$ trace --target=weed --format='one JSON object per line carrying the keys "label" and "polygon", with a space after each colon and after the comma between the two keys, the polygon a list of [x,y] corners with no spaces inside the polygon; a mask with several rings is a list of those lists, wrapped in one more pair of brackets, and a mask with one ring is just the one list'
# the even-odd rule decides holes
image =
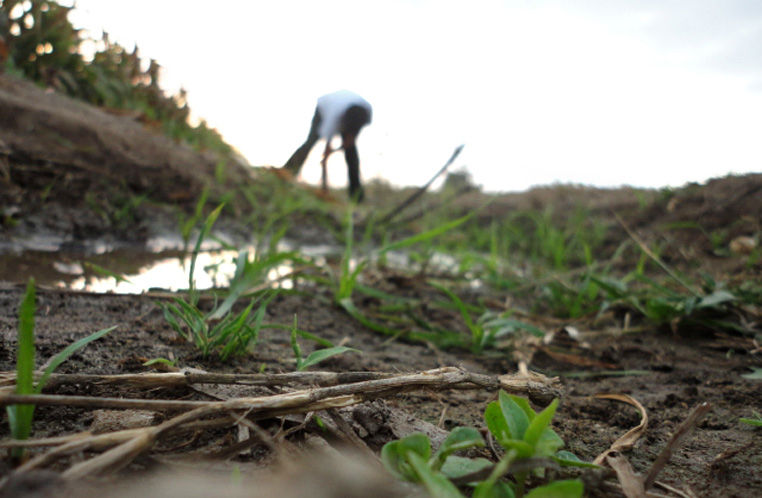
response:
{"label": "weed", "polygon": [[[418,234],[386,244],[371,254],[357,260],[353,258],[354,254],[354,232],[352,211],[350,207],[345,218],[344,234],[345,246],[340,268],[341,272],[337,275],[328,270],[331,277],[329,284],[333,287],[334,302],[356,320],[371,330],[387,335],[395,336],[405,334],[411,338],[423,339],[423,334],[419,335],[403,329],[389,327],[374,321],[355,305],[352,299],[353,294],[358,285],[358,277],[373,259],[382,259],[387,253],[409,248],[417,244],[425,243],[463,224],[471,218],[477,211],[472,212],[462,217],[442,224]],[[364,288],[367,293],[370,289]],[[426,340],[432,339],[428,336]]]}
{"label": "weed", "polygon": [[755,411],[754,410],[752,418],[740,418],[739,421],[748,425],[756,427],[762,427],[762,415]]}
{"label": "weed", "polygon": [[[34,317],[36,309],[36,292],[34,279],[30,279],[27,285],[26,291],[19,309],[19,322],[16,379],[16,394],[40,394],[49,377],[59,365],[75,352],[94,340],[99,338],[113,330],[116,326],[98,331],[69,345],[50,360],[35,385],[34,382],[35,346],[34,330],[35,326]],[[11,405],[6,408],[12,437],[16,439],[27,439],[30,435],[35,405]],[[13,449],[13,458],[20,459],[23,455],[23,449]]]}
{"label": "weed", "polygon": [[[219,306],[215,306],[210,312],[204,313],[198,306],[199,297],[193,277],[197,258],[203,242],[210,232],[224,205],[222,203],[207,216],[201,229],[193,250],[190,263],[188,301],[176,296],[171,303],[157,303],[162,309],[166,320],[180,336],[196,345],[205,357],[217,350],[224,361],[231,355],[243,353],[256,343],[261,329],[267,305],[276,295],[275,291],[261,293],[251,300],[246,308],[236,315],[232,313],[233,306],[249,289],[254,282],[266,275],[265,270],[286,259],[287,255],[276,255],[264,260],[248,261],[248,253],[244,251],[240,253],[237,261],[236,272],[227,296]],[[197,214],[203,205],[200,200],[197,206]],[[258,308],[253,312],[255,304],[259,304]]]}
{"label": "weed", "polygon": [[[602,310],[619,305],[623,305],[634,309],[651,322],[657,325],[670,325],[673,330],[684,325],[699,325],[713,329],[734,329],[739,327],[729,322],[724,322],[721,318],[727,315],[730,307],[737,299],[735,295],[716,283],[711,278],[706,277],[703,293],[688,293],[658,282],[647,276],[637,273],[620,280],[609,278],[592,277],[608,296],[602,306]],[[640,285],[631,286],[630,281]],[[681,279],[681,285],[687,285]]]}
{"label": "weed", "polygon": [[293,327],[291,329],[291,344],[295,358],[297,371],[302,371],[333,356],[350,352],[360,352],[359,350],[343,346],[333,346],[322,349],[315,350],[305,358],[302,354],[301,348],[298,343],[297,336],[301,334],[297,326],[297,316],[294,315]]}
{"label": "weed", "polygon": [[[484,415],[487,426],[493,436],[506,452],[496,465],[483,458],[469,458],[457,456],[455,452],[484,446],[484,440],[476,429],[463,427],[455,428],[432,456],[430,440],[424,434],[416,433],[405,438],[387,443],[382,450],[381,457],[386,468],[398,478],[423,484],[431,496],[463,497],[453,480],[474,487],[472,496],[485,498],[494,496],[517,497],[563,496],[568,497],[581,497],[583,492],[582,482],[578,480],[555,480],[526,492],[526,481],[530,473],[539,478],[544,477],[544,467],[562,466],[595,467],[595,465],[583,462],[569,452],[560,450],[564,443],[550,427],[550,422],[557,408],[558,400],[554,400],[546,409],[536,414],[525,399],[508,395],[501,390],[498,400],[489,404]],[[503,480],[504,475],[512,475],[513,481]]]}
{"label": "weed", "polygon": [[[225,360],[233,354],[240,354],[246,351],[256,343],[262,326],[267,304],[276,296],[275,291],[251,300],[246,308],[236,315],[229,312],[225,313],[220,320],[213,319],[219,308],[214,309],[208,313],[204,313],[192,302],[188,302],[181,298],[177,297],[173,299],[173,303],[159,303],[165,318],[170,325],[180,336],[196,345],[205,357],[214,351],[219,351],[221,359]],[[253,314],[255,304],[260,304]]]}

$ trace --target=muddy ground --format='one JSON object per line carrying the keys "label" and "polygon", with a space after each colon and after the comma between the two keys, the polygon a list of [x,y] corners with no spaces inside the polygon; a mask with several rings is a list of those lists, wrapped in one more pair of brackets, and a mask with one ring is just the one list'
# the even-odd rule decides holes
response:
{"label": "muddy ground", "polygon": [[[762,382],[741,377],[762,364],[758,345],[747,335],[720,334],[687,328],[674,331],[645,327],[623,334],[614,317],[603,325],[589,317],[571,322],[534,315],[531,320],[549,333],[571,325],[582,333],[580,340],[528,345],[523,353],[531,369],[551,375],[559,373],[564,393],[553,425],[573,453],[590,461],[641,419],[632,406],[589,397],[602,392],[629,394],[643,404],[650,418],[646,432],[626,455],[638,472],[645,472],[693,406],[709,401],[713,409],[671,459],[658,480],[699,496],[759,496],[762,492],[762,432],[738,421],[762,410]],[[174,209],[192,209],[194,198],[214,171],[214,162],[141,128],[138,123],[46,93],[38,99],[32,86],[0,77],[0,147],[3,223],[0,235],[9,251],[37,232],[77,245],[96,236],[135,241],[173,225]],[[616,211],[645,241],[660,241],[667,262],[710,273],[729,282],[760,281],[760,264],[729,252],[729,243],[738,236],[759,237],[762,214],[762,174],[713,180],[706,185],[692,185],[673,193],[558,187],[502,196],[485,215],[496,216],[514,209],[554,204],[560,214],[571,205],[585,204],[598,214]],[[166,297],[91,294],[43,287],[38,291],[37,336],[38,365],[73,341],[102,328],[118,324],[116,330],[77,353],[60,367],[58,372],[108,374],[152,371],[142,363],[151,358],[171,358],[180,367],[216,372],[265,373],[291,372],[296,367],[286,331],[268,330],[251,353],[226,362],[204,357],[170,328],[157,304]],[[266,323],[290,324],[297,313],[300,328],[363,352],[333,357],[318,368],[333,371],[411,372],[443,366],[456,366],[480,373],[499,375],[515,371],[517,355],[505,350],[479,356],[385,337],[364,328],[334,304],[324,288],[305,288],[306,294],[277,296],[267,308]],[[461,424],[484,428],[481,416],[494,393],[483,390],[416,391],[374,402],[367,408],[376,422],[372,430],[360,415],[349,421],[373,451],[411,429],[398,421],[402,411],[415,428],[423,421],[448,430]],[[183,440],[164,441],[106,480],[110,484],[116,477],[134,481],[170,468],[185,474],[209,469],[225,477],[237,472],[264,468],[276,459],[264,444],[246,452],[213,459],[209,456],[236,441],[233,428],[195,433]],[[0,285],[0,371],[12,371],[15,363],[17,312],[29,270],[21,269]],[[103,426],[103,415],[85,408],[39,406],[35,414],[33,437],[60,436]],[[57,388],[56,393],[138,398],[209,399],[210,393],[188,388],[140,390],[126,387],[87,387],[68,385]],[[134,217],[117,226],[112,218],[93,211],[115,192],[132,195],[148,194],[153,201],[136,208]],[[1,496],[60,496],[60,486],[53,474],[38,474],[1,491]],[[388,292],[428,299],[430,289],[395,274],[379,272],[376,283]],[[704,231],[677,228],[665,234],[663,226],[700,221]],[[273,434],[295,422],[263,421],[261,427]],[[617,497],[616,492],[589,479],[592,494]],[[390,484],[381,477],[365,481],[381,497],[392,493],[378,490]],[[290,435],[290,441],[301,448],[313,427]],[[627,236],[621,227],[609,231],[612,249]],[[183,177],[182,161],[197,161],[200,169]],[[480,203],[482,194],[461,197],[464,209]],[[13,467],[6,454],[0,465],[0,475],[8,477]],[[452,324],[458,323],[458,313],[433,318]],[[52,472],[63,471],[72,459],[50,465]],[[132,168],[123,181],[102,181],[117,178],[126,165]],[[504,294],[484,296],[492,303],[506,302]],[[328,496],[342,494],[318,479]],[[250,176],[237,170],[230,181],[239,182]],[[317,230],[310,229],[301,237],[306,243]],[[746,327],[759,331],[759,316]],[[0,436],[8,438],[8,426],[1,425]],[[370,202],[384,203],[370,191]],[[609,376],[606,372],[624,372],[629,375]],[[367,489],[356,496],[373,496]],[[315,346],[302,341],[308,352]],[[721,229],[721,237],[709,237]]]}

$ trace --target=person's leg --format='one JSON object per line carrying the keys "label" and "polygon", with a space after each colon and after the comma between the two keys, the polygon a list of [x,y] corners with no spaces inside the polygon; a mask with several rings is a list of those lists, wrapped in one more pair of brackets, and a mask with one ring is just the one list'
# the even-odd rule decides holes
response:
{"label": "person's leg", "polygon": [[305,142],[296,150],[285,164],[283,168],[290,172],[294,177],[298,176],[302,167],[306,160],[311,150],[319,139],[318,129],[321,119],[320,115],[317,109],[316,109],[308,136]]}
{"label": "person's leg", "polygon": [[333,151],[331,147],[331,139],[327,139],[325,147],[321,161],[321,184],[323,192],[327,192],[328,188],[327,183],[327,161],[330,155]]}
{"label": "person's leg", "polygon": [[348,169],[349,189],[349,193],[350,197],[353,201],[360,202],[364,199],[364,191],[361,184],[359,166],[359,154],[355,142],[358,135],[362,127],[370,121],[370,115],[367,109],[361,106],[352,106],[346,112],[342,120],[342,145]]}
{"label": "person's leg", "polygon": [[350,199],[356,202],[362,202],[364,198],[364,191],[360,181],[359,162],[359,155],[355,144],[354,135],[346,134],[342,136],[345,159],[348,168],[349,190]]}

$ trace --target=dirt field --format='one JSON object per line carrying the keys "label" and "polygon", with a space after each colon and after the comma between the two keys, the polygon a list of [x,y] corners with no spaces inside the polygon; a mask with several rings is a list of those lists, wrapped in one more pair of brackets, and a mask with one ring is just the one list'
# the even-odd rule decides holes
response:
{"label": "dirt field", "polygon": [[[612,332],[622,318],[613,314],[603,321],[588,317],[572,321],[533,316],[531,321],[550,333],[571,325],[582,333],[579,339],[527,345],[528,368],[551,375],[574,372],[576,376],[561,376],[562,399],[553,425],[573,454],[590,461],[641,420],[637,409],[626,404],[591,398],[594,393],[628,394],[643,404],[649,416],[648,427],[632,449],[624,452],[636,471],[644,474],[692,408],[707,401],[713,408],[671,458],[657,480],[698,496],[756,497],[762,494],[762,431],[738,421],[762,411],[762,382],[741,377],[762,365],[762,351],[752,337],[685,328],[674,331],[636,326],[632,332]],[[64,235],[67,241],[86,241],[96,236],[137,240],[169,227],[170,211],[160,201],[189,206],[215,168],[212,162],[158,136],[144,135],[136,123],[48,95],[35,101],[27,95],[35,90],[5,77],[0,78],[0,199],[5,220],[0,232],[7,248],[32,233]],[[596,214],[618,212],[645,241],[659,240],[667,263],[709,273],[728,282],[762,282],[760,264],[727,253],[728,244],[738,236],[760,237],[762,214],[762,174],[713,180],[705,185],[688,186],[661,200],[659,192],[552,187],[503,196],[491,206],[489,215],[523,207],[554,205],[557,213],[582,202]],[[79,338],[114,324],[119,328],[75,354],[57,370],[62,373],[115,374],[152,371],[142,363],[151,358],[170,358],[180,367],[221,373],[294,372],[295,365],[287,331],[268,330],[251,354],[226,361],[202,357],[195,347],[177,338],[156,303],[166,297],[99,295],[44,288],[38,290],[37,339],[38,364]],[[497,350],[481,356],[388,338],[366,329],[336,306],[325,289],[318,287],[299,295],[278,295],[267,308],[266,323],[290,324],[297,313],[300,328],[361,351],[335,357],[320,364],[319,371],[416,372],[450,365],[493,376],[515,372],[517,355]],[[435,433],[465,424],[484,429],[483,412],[495,391],[479,390],[418,390],[377,400],[345,416],[357,435],[375,453],[386,442],[425,427]],[[229,480],[231,474],[263,469],[278,459],[265,442],[232,454],[222,451],[236,442],[236,428],[198,429],[163,441],[105,480],[110,487],[170,471],[208,471]],[[39,406],[34,415],[33,438],[54,437],[89,430],[116,430],[122,424],[134,424],[135,410],[110,422],[108,413],[73,406]],[[141,389],[136,387],[72,383],[55,387],[56,394],[147,399],[202,400],[225,398],[224,389],[182,387]],[[21,271],[0,285],[0,370],[7,372],[15,369],[17,314],[28,273]],[[93,213],[93,206],[123,190],[139,195],[151,189],[155,204],[139,206],[135,217],[118,226]],[[10,480],[0,496],[60,496],[64,485],[51,473]],[[372,474],[357,491],[348,477],[340,493],[318,478],[327,496],[384,496],[413,493],[412,488],[395,489],[384,476]],[[386,291],[427,300],[432,289],[390,272],[379,272],[376,283]],[[260,421],[262,429],[274,436],[299,425],[298,417]],[[601,483],[602,471],[584,476],[592,496],[621,496],[612,488]],[[292,446],[303,449],[320,429],[309,425],[285,439]],[[176,179],[185,158],[202,164],[206,171]],[[205,496],[218,490],[173,488],[165,496]],[[94,452],[56,461],[47,468],[57,473]],[[700,220],[704,232],[677,228],[665,235],[662,227]],[[759,304],[745,316],[747,329],[760,331]],[[290,479],[280,479],[280,495],[300,496]],[[103,181],[104,175],[116,175],[126,165],[133,169],[124,182]],[[270,395],[278,390],[260,387],[243,390],[235,395]],[[627,235],[621,227],[609,232],[611,250]],[[0,476],[10,476],[12,469],[10,457],[0,460]],[[44,146],[47,139],[55,143],[71,142],[80,146],[57,149]],[[465,209],[480,202],[477,195],[460,199]],[[500,304],[506,298],[498,292],[480,297]],[[149,413],[151,424],[166,420],[166,415]],[[456,311],[450,316],[437,316],[438,321],[457,321]],[[122,127],[137,135],[134,140],[118,133]],[[1,424],[0,437],[9,438],[8,424]],[[243,181],[246,175],[237,170],[230,181]],[[164,158],[158,166],[150,159],[152,153]],[[136,146],[145,142],[156,148],[154,152]],[[90,125],[94,120],[101,131],[94,136]],[[721,241],[708,236],[722,229]],[[304,241],[316,230],[305,230]],[[55,111],[54,119],[39,120]],[[614,377],[606,372],[627,372]]]}

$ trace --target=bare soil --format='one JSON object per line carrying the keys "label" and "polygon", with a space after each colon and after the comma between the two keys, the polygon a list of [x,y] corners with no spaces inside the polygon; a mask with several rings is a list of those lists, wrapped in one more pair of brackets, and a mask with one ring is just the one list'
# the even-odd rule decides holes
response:
{"label": "bare soil", "polygon": [[[749,497],[762,495],[762,432],[738,421],[762,411],[762,382],[741,377],[753,367],[762,367],[759,345],[749,336],[711,333],[705,330],[640,328],[638,332],[621,333],[588,317],[574,322],[535,316],[531,319],[549,333],[570,325],[583,332],[580,340],[527,345],[531,369],[546,373],[573,372],[590,376],[561,376],[564,392],[554,426],[572,453],[590,461],[641,420],[635,408],[590,397],[601,392],[628,394],[644,404],[650,419],[646,433],[626,455],[637,472],[646,472],[677,426],[697,403],[710,402],[713,409],[672,457],[658,480],[701,496]],[[187,210],[206,185],[213,185],[215,160],[166,139],[128,118],[116,116],[40,90],[27,83],[0,75],[0,206],[4,219],[0,237],[15,240],[36,233],[51,233],[70,241],[85,241],[94,236],[139,239],[172,223],[173,212],[167,202]],[[501,196],[485,216],[527,207],[554,206],[557,214],[581,203],[611,220],[609,252],[628,236],[610,215],[615,211],[646,241],[661,243],[663,259],[677,266],[710,273],[729,282],[760,281],[760,263],[730,252],[727,245],[738,236],[759,237],[762,217],[762,174],[717,179],[671,192],[597,189],[557,186]],[[291,372],[295,366],[287,332],[268,330],[252,353],[226,362],[201,356],[197,349],[176,337],[156,303],[161,297],[92,294],[45,288],[39,290],[36,328],[38,364],[76,340],[102,328],[118,324],[118,329],[77,353],[60,367],[59,372],[105,374],[150,371],[142,363],[157,357],[174,359],[179,366],[214,372]],[[333,371],[413,372],[441,366],[458,366],[480,373],[499,375],[516,370],[516,355],[506,351],[477,356],[462,350],[441,351],[434,347],[386,337],[365,329],[333,304],[323,288],[301,294],[280,295],[267,307],[267,323],[290,324],[297,313],[301,329],[363,351],[334,357],[318,368]],[[424,421],[447,430],[462,424],[485,428],[481,417],[494,392],[456,390],[440,392],[421,391],[389,398],[370,408],[378,419],[375,430],[357,431],[374,451],[407,429],[395,432],[393,413],[408,413],[410,420]],[[196,471],[212,469],[226,477],[237,469],[262,469],[273,461],[265,445],[245,454],[211,461],[208,449],[225,447],[235,440],[234,429],[194,434],[191,439],[158,446],[115,475],[132,481],[171,468],[187,476]],[[0,372],[15,369],[17,314],[28,273],[23,271],[0,286]],[[38,406],[35,415],[33,437],[53,437],[91,429],[101,416],[84,408]],[[137,208],[135,217],[117,226],[112,218],[94,214],[93,206],[116,195],[145,195],[152,201]],[[10,483],[0,491],[1,496],[60,496],[61,484],[53,474],[38,474],[30,480]],[[126,388],[91,388],[86,394],[142,398],[208,399],[208,395],[192,389],[142,391]],[[379,272],[378,278],[385,291],[429,299],[429,288],[392,273]],[[617,496],[616,492],[590,481],[589,491],[596,496]],[[250,173],[235,165],[229,182],[249,181]],[[460,198],[464,209],[480,204],[482,193]],[[432,317],[457,328],[458,314]],[[12,473],[11,459],[0,459],[0,476]],[[80,394],[78,385],[57,388],[60,394]],[[263,427],[275,434],[281,421],[263,422]],[[496,303],[505,302],[505,295],[478,296]],[[304,444],[304,430],[291,436],[294,443]],[[0,437],[9,437],[7,424],[1,424]],[[282,494],[299,493],[286,485]],[[629,375],[609,376],[606,372],[624,372]],[[307,352],[315,346],[303,340]]]}

